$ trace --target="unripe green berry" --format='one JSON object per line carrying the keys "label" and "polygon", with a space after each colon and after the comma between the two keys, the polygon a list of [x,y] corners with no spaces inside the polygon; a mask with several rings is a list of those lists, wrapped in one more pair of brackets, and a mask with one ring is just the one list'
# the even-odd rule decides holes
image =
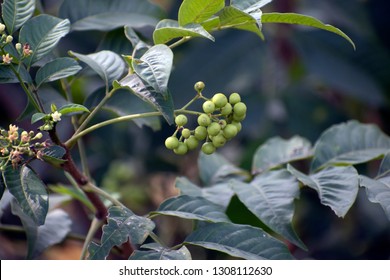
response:
{"label": "unripe green berry", "polygon": [[195,136],[190,136],[189,138],[184,141],[184,142],[187,146],[189,150],[191,150],[196,149],[199,143],[199,142]]}
{"label": "unripe green berry", "polygon": [[225,128],[227,124],[226,120],[222,119],[224,120],[219,120],[219,124],[221,127],[221,129],[224,129]]}
{"label": "unripe green berry", "polygon": [[191,132],[188,128],[184,128],[186,129],[183,129],[181,133],[183,137],[187,139],[188,138],[191,136]]}
{"label": "unripe green berry", "polygon": [[240,122],[236,121],[232,121],[232,123],[231,124],[235,126],[236,126],[237,130],[237,132],[241,131],[242,127],[242,124]]}
{"label": "unripe green berry", "polygon": [[166,148],[167,148],[171,150],[176,149],[179,145],[179,141],[176,136],[172,136],[168,137],[165,141],[165,144]]}
{"label": "unripe green berry", "polygon": [[225,116],[227,116],[232,113],[233,108],[231,104],[229,103],[228,103],[222,108],[221,109],[221,114]]}
{"label": "unripe green berry", "polygon": [[240,116],[234,113],[233,116],[233,121],[235,121],[240,122],[246,118],[246,114]]}
{"label": "unripe green berry", "polygon": [[215,122],[211,123],[207,128],[207,132],[209,135],[210,136],[214,136],[218,135],[221,130],[221,127],[219,123]]}
{"label": "unripe green berry", "polygon": [[219,93],[215,94],[212,98],[212,102],[214,103],[217,108],[221,108],[225,106],[226,105],[228,101],[226,96],[225,95],[221,93]]}
{"label": "unripe green berry", "polygon": [[235,105],[237,103],[241,101],[241,98],[239,94],[237,93],[232,93],[229,97],[229,102],[231,105]]}
{"label": "unripe green berry", "polygon": [[236,136],[238,132],[238,131],[235,125],[231,124],[228,124],[223,130],[223,134],[226,139],[230,139]]}
{"label": "unripe green berry", "polygon": [[209,155],[215,152],[216,148],[214,146],[211,142],[207,142],[203,144],[201,149],[203,153],[207,154],[208,155]]}
{"label": "unripe green berry", "polygon": [[239,102],[235,104],[233,108],[234,110],[234,115],[241,116],[245,115],[247,110],[247,106],[243,102]]}
{"label": "unripe green berry", "polygon": [[206,114],[201,114],[198,118],[197,120],[199,125],[201,126],[208,127],[206,126],[210,125],[211,121],[210,117]]}
{"label": "unripe green berry", "polygon": [[205,87],[205,86],[204,82],[200,81],[196,83],[195,82],[194,88],[197,92],[201,92]]}
{"label": "unripe green berry", "polygon": [[215,109],[215,104],[211,101],[207,100],[209,101],[205,101],[202,106],[204,112],[208,114],[213,113]]}
{"label": "unripe green berry", "polygon": [[223,135],[222,133],[221,133],[217,135],[212,138],[212,143],[214,146],[214,147],[218,148],[224,146],[227,140]]}
{"label": "unripe green berry", "polygon": [[206,127],[200,126],[199,126],[195,129],[194,134],[194,136],[200,141],[204,140],[205,138],[206,140],[207,135],[207,131]]}
{"label": "unripe green berry", "polygon": [[177,116],[176,115],[175,122],[178,126],[184,126],[188,121],[187,117],[185,115],[181,114]]}
{"label": "unripe green berry", "polygon": [[186,144],[182,142],[179,142],[179,144],[177,148],[173,150],[175,154],[182,155],[186,154],[188,152],[188,148]]}

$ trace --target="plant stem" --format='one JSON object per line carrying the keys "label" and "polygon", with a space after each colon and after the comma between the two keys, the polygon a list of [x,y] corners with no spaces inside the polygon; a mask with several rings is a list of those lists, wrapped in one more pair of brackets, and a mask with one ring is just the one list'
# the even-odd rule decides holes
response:
{"label": "plant stem", "polygon": [[115,89],[113,89],[104,96],[104,97],[99,103],[92,111],[88,116],[82,123],[78,128],[75,133],[75,135],[76,135],[82,131],[88,124],[92,119],[99,111],[104,105],[112,95],[115,91]]}
{"label": "plant stem", "polygon": [[173,42],[170,46],[169,44],[169,48],[173,49],[174,48],[192,39],[192,37],[191,36],[188,36],[184,37],[174,43]]}
{"label": "plant stem", "polygon": [[86,259],[86,258],[88,251],[88,246],[93,239],[95,234],[96,234],[97,230],[99,230],[103,223],[102,221],[96,218],[94,218],[91,223],[91,225],[87,234],[86,238],[85,238],[80,258],[82,260]]}
{"label": "plant stem", "polygon": [[99,188],[93,184],[92,183],[88,183],[85,187],[86,192],[87,191],[91,191],[100,195],[108,200],[114,205],[126,208],[126,206],[109,194],[103,190]]}

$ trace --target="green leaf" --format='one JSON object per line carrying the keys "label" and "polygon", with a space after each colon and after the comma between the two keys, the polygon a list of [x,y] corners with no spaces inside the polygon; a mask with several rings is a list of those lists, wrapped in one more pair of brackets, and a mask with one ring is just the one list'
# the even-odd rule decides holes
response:
{"label": "green leaf", "polygon": [[36,113],[32,115],[31,120],[31,124],[33,124],[47,117],[49,115],[42,113]]}
{"label": "green leaf", "polygon": [[270,171],[259,175],[249,184],[243,183],[235,181],[232,185],[233,189],[242,203],[265,224],[274,231],[302,249],[306,249],[306,247],[296,234],[293,228],[292,223],[294,212],[294,200],[299,197],[299,188],[298,183],[292,175],[288,171],[284,170]]}
{"label": "green leaf", "polygon": [[225,182],[208,187],[201,188],[194,184],[184,177],[178,177],[175,183],[176,187],[180,190],[181,195],[186,195],[196,197],[202,197],[218,205],[223,207],[225,212],[234,193],[229,186],[229,182]]}
{"label": "green leaf", "polygon": [[30,47],[33,52],[32,55],[25,60],[25,63],[29,66],[33,64],[51,52],[56,46],[61,38],[68,34],[70,29],[70,23],[68,19],[63,20],[46,14],[42,14],[31,19],[26,22],[23,26],[20,31],[19,38],[19,42],[23,44],[29,43]]}
{"label": "green leaf", "polygon": [[69,103],[71,104],[67,104],[59,108],[58,111],[60,113],[63,115],[75,114],[80,113],[89,113],[90,111],[84,106],[79,104]]}
{"label": "green leaf", "polygon": [[2,18],[7,28],[8,34],[12,34],[16,31],[33,15],[35,8],[35,1],[31,0],[5,0],[1,6],[2,10]]}
{"label": "green leaf", "polygon": [[16,202],[15,204],[13,200],[11,204],[12,209],[12,213],[20,218],[26,233],[28,245],[28,249],[27,258],[32,259],[37,257],[47,248],[58,243],[62,242],[71,230],[71,220],[66,212],[60,209],[56,209],[52,211],[48,214],[44,225],[38,226],[31,220],[31,218],[24,213]]}
{"label": "green leaf", "polygon": [[343,166],[329,167],[309,176],[306,175],[297,170],[290,165],[288,165],[288,170],[301,182],[305,185],[317,191],[322,204],[330,207],[335,212],[338,217],[344,217],[347,213],[355,201],[357,196],[359,185],[359,179],[358,174],[355,168],[351,166]]}
{"label": "green leaf", "polygon": [[361,124],[356,121],[351,121],[333,126],[324,132],[317,141],[314,148],[314,157],[311,166],[311,170],[315,171],[330,165],[350,165],[357,164],[369,161],[379,157],[387,153],[390,149],[390,138],[381,131],[376,125],[366,124]]}
{"label": "green leaf", "polygon": [[235,166],[218,153],[214,153],[211,155],[207,155],[203,153],[200,153],[198,159],[199,175],[202,181],[206,185],[211,185],[222,182],[226,182],[230,179],[234,179],[241,180],[248,179],[249,176],[247,172]]}
{"label": "green leaf", "polygon": [[107,220],[107,225],[103,226],[103,234],[101,240],[101,244],[99,245],[93,242],[90,245],[88,249],[90,254],[88,259],[94,260],[106,258],[114,246],[118,246],[124,243],[128,240],[134,245],[143,243],[155,226],[153,222],[149,219],[144,217],[138,216],[128,209],[122,207],[114,206],[109,208],[109,214]]}
{"label": "green leaf", "polygon": [[246,1],[238,0],[231,0],[231,6],[233,6],[243,11],[251,11],[256,10],[261,8],[272,1],[273,0],[244,0]]}
{"label": "green leaf", "polygon": [[16,200],[18,204],[26,215],[29,216],[36,225],[44,225],[48,209],[48,193],[44,184],[32,169],[25,165],[15,168],[9,165],[2,174],[4,182],[7,188]]}
{"label": "green leaf", "polygon": [[133,49],[135,49],[137,45],[141,42],[141,40],[137,34],[134,30],[134,29],[129,26],[125,26],[124,28],[124,32],[127,39],[131,42]]}
{"label": "green leaf", "polygon": [[360,176],[360,185],[366,188],[366,193],[369,200],[373,203],[379,203],[383,209],[388,219],[390,220],[390,176],[386,177],[376,180],[369,178],[365,176]]}
{"label": "green leaf", "polygon": [[235,257],[246,259],[293,259],[285,244],[278,240],[272,237],[261,229],[246,225],[242,225],[227,223],[215,223],[213,224],[205,225],[192,233],[185,239],[184,244],[189,244],[203,247],[209,249],[223,252]]}
{"label": "green leaf", "polygon": [[[0,84],[7,83],[19,83],[19,81],[18,79],[12,70],[10,65],[0,65]],[[29,83],[32,81],[30,74],[28,73],[24,67],[21,67],[19,73],[21,77],[24,82]]]}
{"label": "green leaf", "polygon": [[118,82],[115,83],[117,87],[122,87],[129,90],[138,97],[152,105],[155,109],[162,113],[163,116],[169,125],[173,124],[174,120],[174,109],[172,97],[168,90],[166,99],[160,93],[155,91],[152,87],[144,83],[144,81],[136,74],[130,74]]}
{"label": "green leaf", "polygon": [[66,152],[64,148],[60,146],[55,145],[46,148],[43,150],[42,159],[46,162],[58,167],[62,164],[66,162],[63,158]]}
{"label": "green leaf", "polygon": [[261,19],[263,23],[275,23],[296,24],[303,25],[312,27],[325,30],[336,34],[342,37],[348,41],[352,45],[355,50],[356,48],[354,42],[344,32],[337,28],[331,25],[325,24],[313,17],[294,13],[264,13]]}
{"label": "green leaf", "polygon": [[133,0],[129,1],[117,0],[87,0],[83,1],[65,0],[61,5],[59,13],[60,17],[69,19],[72,23],[72,30],[78,31],[87,30],[95,30],[106,31],[115,29],[127,25],[135,27],[140,27],[146,25],[154,25],[158,22],[158,18],[162,17],[162,9],[157,5],[153,4],[149,1],[141,0]]}
{"label": "green leaf", "polygon": [[153,250],[142,251],[137,249],[130,257],[129,260],[191,260],[191,254],[188,249],[184,246],[177,250],[169,249],[170,248],[165,248],[155,243],[151,244],[146,244],[141,246],[142,250],[148,248]]}
{"label": "green leaf", "polygon": [[253,160],[252,169],[252,173],[261,173],[280,166],[289,162],[304,159],[312,156],[313,152],[312,151],[311,143],[306,139],[299,136],[295,136],[288,140],[285,140],[279,137],[275,137],[270,139],[256,150]]}
{"label": "green leaf", "polygon": [[208,200],[204,198],[185,195],[181,195],[181,196],[169,198],[162,203],[157,210],[151,213],[152,216],[159,215],[166,215],[180,217],[180,218],[197,220],[211,222],[231,222],[224,212],[226,210],[219,205],[215,204]]}
{"label": "green leaf", "polygon": [[140,78],[153,88],[157,92],[162,94],[166,99],[168,92],[168,83],[172,68],[173,60],[173,52],[168,46],[161,44],[152,47],[148,50],[139,58],[133,59],[133,68]]}
{"label": "green leaf", "polygon": [[178,19],[180,26],[184,26],[188,24],[197,23],[201,23],[210,18],[219,11],[224,8],[225,4],[225,0],[184,0],[179,8]]}
{"label": "green leaf", "polygon": [[377,177],[382,177],[389,176],[390,174],[390,152],[388,152],[384,157],[380,165],[380,166]]}
{"label": "green leaf", "polygon": [[95,211],[95,208],[86,195],[79,189],[72,186],[56,185],[49,185],[50,190],[53,192],[67,196],[78,200],[87,207],[93,212]]}
{"label": "green leaf", "polygon": [[226,28],[227,27],[253,32],[263,39],[264,37],[261,31],[261,22],[257,18],[250,14],[231,6],[229,6],[224,8],[219,16],[221,26]]}
{"label": "green leaf", "polygon": [[158,23],[153,33],[153,39],[155,44],[164,44],[170,41],[175,38],[186,37],[188,36],[193,37],[201,37],[206,38],[212,41],[215,41],[214,37],[209,33],[199,24],[188,24],[185,26],[179,26],[179,24],[176,20],[164,19]]}
{"label": "green leaf", "polygon": [[54,81],[74,75],[78,73],[82,68],[75,60],[71,58],[64,57],[62,58],[58,58],[45,64],[45,65],[38,70],[35,79],[38,88],[44,83]]}
{"label": "green leaf", "polygon": [[125,64],[121,57],[117,54],[111,51],[104,50],[99,52],[90,54],[88,55],[84,55],[70,51],[70,55],[74,56],[81,61],[85,63],[101,77],[105,83],[107,90],[114,80],[119,79],[123,74],[125,70]]}

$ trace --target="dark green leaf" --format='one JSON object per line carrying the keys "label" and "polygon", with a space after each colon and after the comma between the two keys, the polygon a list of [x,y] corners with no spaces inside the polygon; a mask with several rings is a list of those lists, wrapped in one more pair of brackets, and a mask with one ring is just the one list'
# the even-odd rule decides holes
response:
{"label": "dark green leaf", "polygon": [[360,176],[360,185],[366,188],[366,193],[369,200],[373,203],[379,203],[383,209],[388,219],[390,220],[390,176],[386,177],[376,180],[369,178],[365,176]]}
{"label": "dark green leaf", "polygon": [[294,200],[299,197],[299,186],[296,180],[288,171],[284,170],[270,171],[259,175],[249,184],[242,183],[237,181],[232,184],[233,189],[242,203],[257,217],[270,228],[294,244],[306,250],[306,248],[295,232],[292,225],[292,221],[294,213]]}
{"label": "dark green leaf", "polygon": [[60,113],[63,115],[75,114],[80,113],[89,113],[90,111],[84,106],[79,104],[75,104],[71,103],[72,104],[67,104],[59,108],[58,111]]}
{"label": "dark green leaf", "polygon": [[201,23],[208,19],[218,12],[225,6],[225,0],[184,0],[179,8],[178,19],[180,26],[184,26],[188,24],[197,23]]}
{"label": "dark green leaf", "polygon": [[261,23],[259,19],[250,14],[231,6],[224,8],[219,16],[220,22],[221,27],[229,27],[238,29],[252,32],[256,34],[263,39],[264,37],[261,31]]}
{"label": "dark green leaf", "polygon": [[136,215],[128,209],[122,207],[114,206],[109,208],[109,213],[107,221],[107,225],[103,226],[103,233],[100,245],[92,242],[88,249],[90,254],[88,258],[93,260],[100,259],[105,259],[108,255],[114,246],[118,246],[124,243],[128,240],[133,244],[139,244],[143,243],[155,226],[153,222],[150,219]]}
{"label": "dark green leaf", "polygon": [[264,13],[261,18],[262,23],[275,23],[296,24],[303,25],[321,29],[334,33],[342,37],[348,41],[353,47],[355,50],[355,44],[344,32],[337,28],[329,24],[325,24],[313,17],[299,14],[291,13]]}
{"label": "dark green leaf", "polygon": [[49,62],[39,69],[37,72],[35,80],[38,88],[44,83],[53,81],[68,77],[76,74],[82,69],[80,65],[73,59],[65,57],[61,57]]}
{"label": "dark green leaf", "polygon": [[358,174],[355,168],[351,166],[343,167],[345,166],[328,167],[317,173],[307,176],[289,165],[288,170],[300,181],[305,185],[312,188],[318,192],[322,204],[330,207],[335,212],[338,217],[344,217],[355,201],[357,196],[359,185],[359,181]]}
{"label": "dark green leaf", "polygon": [[35,8],[35,1],[31,0],[5,0],[1,6],[2,10],[2,18],[7,28],[8,34],[12,34],[16,31],[33,15]]}
{"label": "dark green leaf", "polygon": [[64,0],[61,6],[59,13],[62,18],[68,18],[72,23],[72,30],[97,30],[106,31],[115,29],[127,25],[138,27],[146,25],[154,25],[162,15],[162,11],[160,7],[150,2],[151,1],[139,0],[126,1],[120,0],[88,0],[84,1]]}
{"label": "dark green leaf", "polygon": [[28,245],[28,249],[27,258],[30,259],[36,258],[38,256],[47,248],[58,243],[62,242],[67,235],[71,230],[71,221],[67,213],[60,209],[56,209],[52,211],[48,214],[44,225],[38,226],[31,220],[31,218],[24,213],[17,203],[12,203],[12,213],[20,218],[26,233],[27,237]]}
{"label": "dark green leaf", "polygon": [[65,36],[69,32],[70,28],[70,23],[68,19],[63,20],[49,15],[44,14],[35,17],[26,22],[23,26],[20,31],[19,38],[19,42],[23,44],[28,43],[30,47],[33,52],[31,56],[26,59],[26,64],[29,65],[33,64],[51,52],[57,44],[61,38]]}
{"label": "dark green leaf", "polygon": [[201,188],[194,184],[184,177],[178,177],[176,180],[176,186],[180,191],[181,194],[196,197],[202,197],[218,205],[222,206],[225,211],[228,206],[231,199],[234,194],[232,190],[229,186],[231,182],[226,182],[218,184],[208,187]]}
{"label": "dark green leaf", "polygon": [[210,222],[231,222],[224,212],[225,208],[213,203],[205,198],[185,195],[181,195],[181,196],[169,198],[162,203],[157,210],[152,212],[151,215],[166,215],[180,217],[180,218],[198,220]]}
{"label": "dark green leaf", "polygon": [[288,140],[285,140],[279,137],[272,138],[258,148],[254,155],[252,167],[252,173],[260,173],[275,168],[292,161],[308,158],[308,157],[312,156],[312,150],[311,143],[307,139],[297,136],[295,136]]}
{"label": "dark green leaf", "polygon": [[59,166],[65,162],[67,161],[63,159],[63,157],[66,152],[64,148],[60,146],[59,146],[56,145],[45,148],[43,151],[42,159],[47,162],[55,166]]}
{"label": "dark green leaf", "polygon": [[36,113],[32,115],[31,120],[31,124],[33,124],[47,117],[49,115],[42,113]]}
{"label": "dark green leaf", "polygon": [[215,41],[214,37],[209,33],[199,24],[188,24],[185,26],[179,26],[179,24],[176,20],[164,19],[158,23],[154,31],[153,35],[153,39],[155,44],[163,44],[168,42],[175,38],[186,37],[186,36],[195,37],[201,37],[206,38],[212,41]]}
{"label": "dark green leaf", "polygon": [[221,182],[225,182],[229,179],[243,180],[248,178],[248,174],[243,170],[235,166],[229,162],[223,157],[217,153],[213,153],[212,155],[207,155],[203,153],[200,153],[198,160],[199,175],[202,181],[206,185],[212,185]]}
{"label": "dark green leaf", "polygon": [[388,152],[385,156],[382,161],[379,169],[378,174],[377,176],[380,177],[389,176],[390,174],[390,152]]}
{"label": "dark green leaf", "polygon": [[174,250],[162,247],[159,245],[155,243],[153,243],[151,247],[151,244],[146,244],[140,247],[143,249],[147,248],[152,250],[145,251],[137,250],[130,256],[129,260],[191,260],[191,255],[188,249],[184,246],[177,250]]}
{"label": "dark green leaf", "polygon": [[168,98],[164,98],[161,94],[157,92],[150,86],[145,84],[142,79],[135,74],[130,74],[118,82],[116,82],[116,86],[124,88],[130,90],[134,94],[146,102],[150,104],[157,110],[162,113],[163,116],[170,125],[173,124],[174,116],[174,109],[172,97],[168,90]]}
{"label": "dark green leaf", "polygon": [[173,60],[173,53],[170,48],[163,44],[159,44],[154,46],[149,49],[139,58],[133,59],[133,68],[140,78],[153,88],[157,92],[162,94],[166,99],[168,92],[168,83],[172,68]]}
{"label": "dark green leaf", "polygon": [[216,223],[214,224],[210,224],[200,228],[189,235],[185,240],[184,244],[190,244],[206,248],[223,252],[235,257],[246,259],[293,259],[285,244],[269,235],[261,229],[250,226],[227,223]]}
{"label": "dark green leaf", "polygon": [[[125,89],[117,89],[110,99],[105,103],[103,108],[111,112],[118,116],[124,116],[133,114],[137,114],[155,111],[156,109],[149,103],[142,100],[135,95]],[[151,128],[156,131],[161,129],[161,122],[159,117],[148,117],[146,118],[138,118],[133,120],[137,126],[141,127],[145,125]],[[105,90],[98,90],[87,97],[86,105],[90,108],[95,107],[105,95]]]}
{"label": "dark green leaf", "polygon": [[[12,70],[10,65],[0,65],[0,83],[19,83],[19,81],[18,79]],[[21,67],[19,73],[23,81],[28,83],[32,81],[31,77],[24,67]]]}
{"label": "dark green leaf", "polygon": [[375,125],[365,124],[361,124],[356,121],[350,121],[348,122],[333,126],[324,132],[317,141],[314,148],[314,157],[312,162],[311,169],[315,171],[330,165],[349,165],[361,163],[369,161],[381,156],[390,150],[390,138],[386,135]]}
{"label": "dark green leaf", "polygon": [[105,83],[107,90],[113,81],[120,78],[123,74],[125,70],[125,64],[121,57],[117,54],[111,51],[105,51],[107,50],[87,55],[80,54],[70,51],[70,55],[74,56],[80,60],[85,63],[101,77]]}
{"label": "dark green leaf", "polygon": [[34,223],[38,226],[44,224],[48,210],[48,193],[44,184],[31,168],[25,165],[15,168],[9,165],[2,174],[4,182],[7,188],[16,200],[24,213],[31,218]]}

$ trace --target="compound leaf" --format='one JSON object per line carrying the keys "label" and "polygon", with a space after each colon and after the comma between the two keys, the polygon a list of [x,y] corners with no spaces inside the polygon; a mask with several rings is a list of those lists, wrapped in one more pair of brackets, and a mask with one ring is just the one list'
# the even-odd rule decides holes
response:
{"label": "compound leaf", "polygon": [[293,259],[285,244],[278,240],[272,237],[261,229],[246,225],[241,225],[229,223],[212,223],[204,226],[193,232],[185,239],[184,244],[189,244],[203,247],[209,249],[223,252],[235,257],[246,259]]}
{"label": "compound leaf", "polygon": [[271,229],[299,247],[306,249],[305,246],[296,234],[293,228],[292,223],[294,212],[294,201],[299,195],[299,188],[298,183],[294,177],[286,170],[271,171],[258,175],[250,184],[235,182],[231,185],[233,189],[242,203],[255,215]]}
{"label": "compound leaf", "polygon": [[333,126],[324,132],[317,141],[314,148],[314,157],[311,166],[312,172],[330,165],[349,165],[362,163],[379,157],[387,153],[390,149],[390,138],[381,131],[376,125],[368,124],[361,124],[356,121],[351,121]]}
{"label": "compound leaf", "polygon": [[141,246],[142,249],[152,249],[147,251],[141,250],[137,250],[130,256],[129,260],[191,260],[191,254],[188,249],[184,246],[177,250],[175,250],[163,247],[155,243],[151,244],[146,244]]}
{"label": "compound leaf", "polygon": [[153,215],[166,215],[180,217],[180,218],[198,220],[210,222],[230,222],[229,218],[226,215],[222,206],[215,204],[208,200],[204,198],[197,196],[197,197],[185,195],[181,195],[181,196],[170,198],[166,200],[161,204],[157,210],[150,213]]}
{"label": "compound leaf", "polygon": [[357,196],[359,185],[359,179],[358,174],[355,168],[351,166],[331,166],[324,169],[319,172],[309,176],[302,173],[288,164],[288,170],[301,182],[305,185],[317,191],[322,204],[330,207],[335,212],[338,217],[344,217],[355,201]]}
{"label": "compound leaf", "polygon": [[288,140],[285,140],[279,137],[275,137],[270,139],[256,150],[253,160],[252,169],[252,173],[260,173],[275,168],[292,161],[308,158],[308,157],[312,156],[312,150],[311,143],[306,139],[299,136],[295,136]]}

